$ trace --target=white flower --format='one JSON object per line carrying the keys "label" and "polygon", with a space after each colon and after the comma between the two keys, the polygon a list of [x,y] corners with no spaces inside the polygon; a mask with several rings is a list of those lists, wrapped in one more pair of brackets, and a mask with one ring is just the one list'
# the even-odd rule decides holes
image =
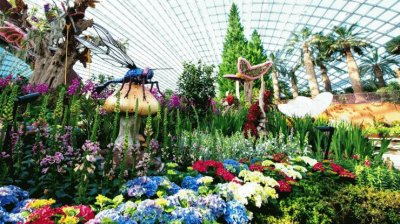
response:
{"label": "white flower", "polygon": [[301,156],[300,158],[307,164],[311,166],[314,166],[318,161],[307,156]]}

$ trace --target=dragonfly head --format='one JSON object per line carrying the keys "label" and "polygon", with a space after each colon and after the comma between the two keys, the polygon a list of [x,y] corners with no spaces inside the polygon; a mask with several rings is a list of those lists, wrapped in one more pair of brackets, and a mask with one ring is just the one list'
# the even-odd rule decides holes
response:
{"label": "dragonfly head", "polygon": [[152,78],[154,75],[154,71],[152,69],[148,68],[144,68],[143,73],[142,75],[148,79],[148,80],[152,79]]}

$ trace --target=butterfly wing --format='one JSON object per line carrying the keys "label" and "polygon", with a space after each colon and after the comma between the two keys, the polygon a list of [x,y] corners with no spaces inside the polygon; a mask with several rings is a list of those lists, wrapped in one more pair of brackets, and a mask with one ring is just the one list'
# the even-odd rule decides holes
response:
{"label": "butterfly wing", "polygon": [[0,35],[7,43],[15,45],[19,48],[21,47],[22,40],[26,37],[26,33],[18,27],[11,23],[7,22],[4,22],[5,26],[1,27],[0,28]]}
{"label": "butterfly wing", "polygon": [[250,66],[252,65],[245,59],[240,57],[238,60],[238,71],[243,75],[244,79],[248,81],[252,81],[258,79],[266,73],[272,65],[272,62],[270,61],[254,66]]}
{"label": "butterfly wing", "polygon": [[92,53],[104,60],[113,65],[117,65],[118,64],[132,69],[136,68],[136,66],[132,59],[123,51],[120,45],[111,35],[106,29],[101,26],[97,24],[93,24],[92,28],[93,28],[96,33],[98,37],[98,41],[89,40],[85,37],[75,36],[76,40],[86,47],[90,49]]}

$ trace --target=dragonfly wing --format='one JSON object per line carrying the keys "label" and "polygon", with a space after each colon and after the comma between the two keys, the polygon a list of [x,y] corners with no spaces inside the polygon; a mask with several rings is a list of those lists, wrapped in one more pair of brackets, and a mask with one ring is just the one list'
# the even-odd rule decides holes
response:
{"label": "dragonfly wing", "polygon": [[106,29],[101,26],[97,24],[93,24],[92,28],[94,29],[98,37],[98,41],[89,40],[85,37],[75,36],[76,40],[80,42],[83,45],[88,48],[97,56],[110,63],[114,65],[117,63],[126,67],[133,68],[137,68],[133,61],[122,49],[120,45],[111,35]]}

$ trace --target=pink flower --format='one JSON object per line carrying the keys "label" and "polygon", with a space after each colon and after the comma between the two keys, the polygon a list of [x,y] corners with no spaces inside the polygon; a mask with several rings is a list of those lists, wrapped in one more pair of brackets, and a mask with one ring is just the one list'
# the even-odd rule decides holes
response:
{"label": "pink flower", "polygon": [[353,155],[353,159],[358,160],[359,160],[359,155],[355,154]]}
{"label": "pink flower", "polygon": [[70,96],[74,95],[80,86],[79,80],[78,79],[74,79],[72,82],[72,83],[68,88],[68,93]]}
{"label": "pink flower", "polygon": [[371,162],[367,159],[365,160],[364,161],[364,165],[368,167],[372,166],[371,165]]}

